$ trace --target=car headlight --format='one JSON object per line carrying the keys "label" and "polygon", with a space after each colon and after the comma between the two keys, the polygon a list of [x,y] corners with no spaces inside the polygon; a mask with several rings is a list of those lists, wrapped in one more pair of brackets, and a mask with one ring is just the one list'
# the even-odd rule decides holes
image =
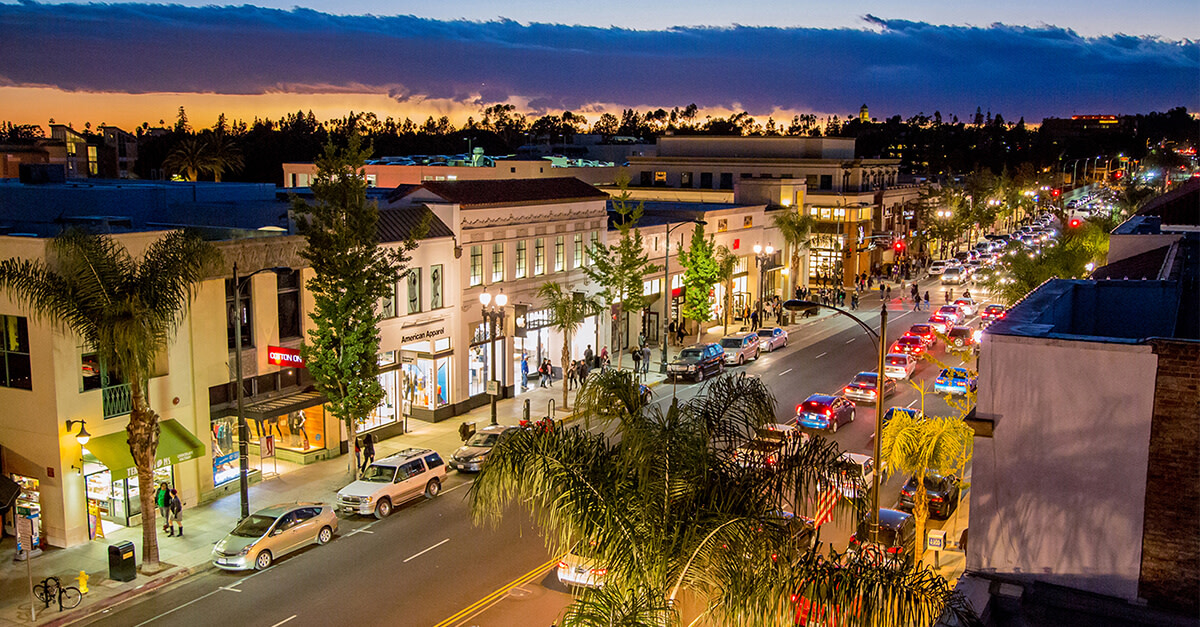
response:
{"label": "car headlight", "polygon": [[252,543],[251,545],[248,545],[239,551],[238,555],[240,556],[244,556],[248,554],[251,550],[253,547]]}
{"label": "car headlight", "polygon": [[689,371],[694,371],[696,370],[696,366],[695,365],[691,365],[687,367]]}
{"label": "car headlight", "polygon": [[373,500],[373,496],[364,496],[359,498],[360,503],[369,503]]}

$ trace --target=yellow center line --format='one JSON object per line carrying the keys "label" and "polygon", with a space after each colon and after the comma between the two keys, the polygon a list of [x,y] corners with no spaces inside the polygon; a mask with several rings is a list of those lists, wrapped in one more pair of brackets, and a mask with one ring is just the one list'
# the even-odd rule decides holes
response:
{"label": "yellow center line", "polygon": [[449,627],[484,606],[498,599],[512,589],[529,582],[550,569],[561,559],[556,557],[530,571],[449,617],[438,623],[433,627]]}

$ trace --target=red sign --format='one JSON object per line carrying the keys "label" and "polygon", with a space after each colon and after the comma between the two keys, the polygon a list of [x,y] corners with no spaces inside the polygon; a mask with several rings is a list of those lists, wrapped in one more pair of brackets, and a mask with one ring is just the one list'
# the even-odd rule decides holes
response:
{"label": "red sign", "polygon": [[268,363],[274,365],[302,368],[306,366],[304,359],[300,356],[300,351],[296,349],[272,346],[268,346]]}

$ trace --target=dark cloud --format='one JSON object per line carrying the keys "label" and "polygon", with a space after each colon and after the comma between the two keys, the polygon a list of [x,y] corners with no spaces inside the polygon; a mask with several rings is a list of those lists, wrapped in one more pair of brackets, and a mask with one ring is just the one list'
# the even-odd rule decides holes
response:
{"label": "dark cloud", "polygon": [[1030,119],[1079,111],[1134,112],[1182,105],[1199,109],[1200,43],[1131,36],[1082,37],[1065,28],[992,25],[985,27],[945,26],[867,16],[865,29],[694,27],[650,31],[494,21],[439,21],[413,17],[337,16],[304,9],[286,11],[248,6],[230,7],[126,4],[48,5],[0,5],[0,84],[53,86],[67,90],[140,93],[169,92],[256,94],[273,91],[316,92],[366,90],[405,100],[443,98],[484,105],[519,96],[544,109],[580,109],[597,102],[637,106],[673,106],[694,102],[703,107],[740,107],[759,115],[776,108],[841,112],[867,101],[875,114],[933,112],[973,113],[976,106]]}

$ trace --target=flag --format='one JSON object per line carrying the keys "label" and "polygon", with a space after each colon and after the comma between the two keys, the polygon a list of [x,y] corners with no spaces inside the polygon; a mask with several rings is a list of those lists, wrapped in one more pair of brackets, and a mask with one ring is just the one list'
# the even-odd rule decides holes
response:
{"label": "flag", "polygon": [[839,491],[832,487],[818,498],[818,505],[813,527],[819,528],[823,524],[832,520],[832,513],[839,496]]}

